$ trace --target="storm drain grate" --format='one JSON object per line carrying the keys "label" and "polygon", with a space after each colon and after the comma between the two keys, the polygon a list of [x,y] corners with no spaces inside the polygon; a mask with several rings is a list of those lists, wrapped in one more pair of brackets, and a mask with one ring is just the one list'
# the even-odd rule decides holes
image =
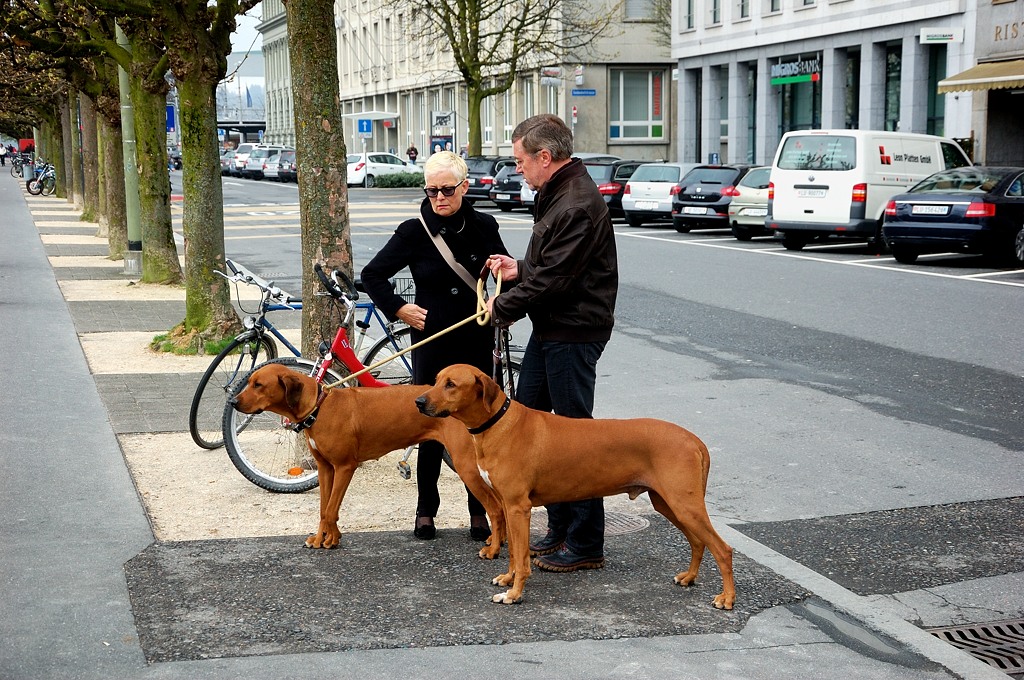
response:
{"label": "storm drain grate", "polygon": [[1007,673],[1014,674],[1024,671],[1024,619],[952,627],[927,629],[930,633],[998,669]]}
{"label": "storm drain grate", "polygon": [[[640,531],[647,528],[651,522],[642,516],[612,511],[605,511],[605,536],[621,535]],[[531,536],[542,536],[546,533],[547,523],[546,511],[541,507],[540,509],[534,509],[531,524]]]}

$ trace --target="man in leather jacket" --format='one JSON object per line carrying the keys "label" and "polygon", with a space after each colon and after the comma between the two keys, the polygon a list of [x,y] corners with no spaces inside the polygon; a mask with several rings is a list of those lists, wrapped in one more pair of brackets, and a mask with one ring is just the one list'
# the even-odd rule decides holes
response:
{"label": "man in leather jacket", "polygon": [[[572,159],[572,132],[561,119],[548,113],[523,120],[512,133],[513,153],[523,178],[537,192],[535,222],[525,258],[518,261],[504,255],[492,255],[487,262],[495,276],[516,284],[488,302],[494,324],[507,325],[528,315],[534,328],[523,357],[516,397],[525,406],[569,417],[592,418],[596,380],[596,365],[612,332],[618,284],[616,245],[608,209],[594,182],[579,159]],[[530,543],[535,565],[542,570],[564,572],[604,567],[604,513],[603,498],[547,506],[549,530],[544,538]]]}

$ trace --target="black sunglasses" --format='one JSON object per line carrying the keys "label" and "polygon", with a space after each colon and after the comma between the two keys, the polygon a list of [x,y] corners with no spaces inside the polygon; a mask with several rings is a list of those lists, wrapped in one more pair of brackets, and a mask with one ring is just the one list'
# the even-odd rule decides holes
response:
{"label": "black sunglasses", "polygon": [[452,197],[456,191],[457,186],[445,186],[440,188],[430,187],[424,188],[424,191],[427,196],[431,198],[437,197],[438,193],[442,194],[446,197]]}

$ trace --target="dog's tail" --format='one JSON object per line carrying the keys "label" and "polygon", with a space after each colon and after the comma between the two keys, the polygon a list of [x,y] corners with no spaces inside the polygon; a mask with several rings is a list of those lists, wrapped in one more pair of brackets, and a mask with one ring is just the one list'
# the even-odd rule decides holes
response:
{"label": "dog's tail", "polygon": [[706,495],[708,481],[710,468],[710,455],[707,446],[698,438],[701,460],[701,464],[703,479],[702,478],[703,488],[703,493]]}

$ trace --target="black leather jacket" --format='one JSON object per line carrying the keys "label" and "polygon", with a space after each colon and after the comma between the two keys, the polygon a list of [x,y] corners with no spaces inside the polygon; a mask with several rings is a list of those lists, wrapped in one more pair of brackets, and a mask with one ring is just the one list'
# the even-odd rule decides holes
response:
{"label": "black leather jacket", "polygon": [[575,159],[554,174],[542,187],[536,198],[536,218],[525,258],[518,262],[519,278],[517,285],[501,293],[494,301],[494,321],[502,325],[529,316],[537,339],[570,342],[607,341],[611,335],[618,284],[616,247],[610,215],[602,196],[580,160]]}

